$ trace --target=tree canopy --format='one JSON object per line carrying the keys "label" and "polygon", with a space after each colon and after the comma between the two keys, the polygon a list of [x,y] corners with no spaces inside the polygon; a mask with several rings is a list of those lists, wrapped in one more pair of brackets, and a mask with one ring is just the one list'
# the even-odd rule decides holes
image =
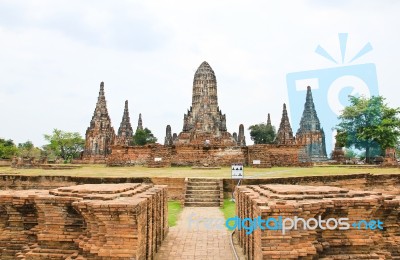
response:
{"label": "tree canopy", "polygon": [[18,152],[19,156],[24,157],[35,158],[39,159],[43,151],[39,148],[34,146],[32,142],[28,140],[27,142],[21,143],[18,144]]}
{"label": "tree canopy", "polygon": [[350,147],[354,146],[357,149],[365,149],[366,158],[369,162],[370,157],[377,155],[370,152],[375,151],[383,151],[389,147],[395,147],[398,141],[400,134],[400,121],[399,117],[400,112],[400,108],[390,108],[384,101],[386,100],[380,96],[373,96],[370,98],[350,96],[349,95],[350,105],[344,108],[339,118],[340,121],[336,128],[338,132],[337,139],[339,143],[344,144],[345,147]]}
{"label": "tree canopy", "polygon": [[54,129],[52,134],[49,135],[45,134],[44,137],[50,144],[45,145],[44,149],[54,152],[56,156],[59,156],[65,160],[70,160],[79,157],[80,153],[83,151],[84,147],[85,141],[78,132],[66,132],[58,129]]}
{"label": "tree canopy", "polygon": [[148,128],[144,128],[143,130],[141,129],[137,129],[134,136],[133,137],[133,141],[134,145],[144,145],[149,143],[153,143],[157,142],[157,139]]}
{"label": "tree canopy", "polygon": [[13,141],[14,140],[8,139],[8,140],[0,138],[0,159],[10,159],[19,152],[18,151],[18,150]]}
{"label": "tree canopy", "polygon": [[276,132],[275,127],[272,127],[274,126],[262,123],[260,124],[252,125],[248,128],[250,131],[251,140],[253,140],[255,144],[270,144],[274,143]]}

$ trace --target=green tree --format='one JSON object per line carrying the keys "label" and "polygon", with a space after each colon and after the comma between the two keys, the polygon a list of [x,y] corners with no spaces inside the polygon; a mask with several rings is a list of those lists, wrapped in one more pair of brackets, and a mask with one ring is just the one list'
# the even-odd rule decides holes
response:
{"label": "green tree", "polygon": [[395,147],[398,141],[400,134],[400,120],[398,116],[400,113],[400,108],[391,108],[384,102],[384,98],[380,96],[374,96],[370,98],[349,96],[350,105],[344,108],[341,115],[339,117],[340,122],[336,128],[340,134],[338,139],[348,148],[353,146],[358,149],[365,149],[365,156],[368,163],[372,155],[378,155],[371,152],[382,151],[389,147]]}
{"label": "green tree", "polygon": [[0,138],[0,158],[3,159],[10,159],[18,153],[18,150],[13,141],[14,140],[8,139],[8,140]]}
{"label": "green tree", "polygon": [[45,145],[44,150],[51,151],[57,156],[59,156],[65,160],[70,160],[79,157],[80,153],[83,151],[84,147],[85,141],[78,132],[66,132],[58,129],[54,129],[52,134],[48,135],[44,135],[45,140],[49,142],[49,144]]}
{"label": "green tree", "polygon": [[345,153],[344,155],[346,159],[353,159],[357,157],[357,154],[354,150],[350,149],[345,149]]}
{"label": "green tree", "polygon": [[19,156],[23,157],[36,158],[36,159],[40,158],[42,152],[40,148],[34,146],[32,142],[28,140],[24,143],[19,143],[18,146],[18,152]]}
{"label": "green tree", "polygon": [[276,132],[275,127],[262,123],[260,124],[252,125],[248,128],[250,131],[251,140],[253,140],[255,144],[273,144],[276,136]]}
{"label": "green tree", "polygon": [[157,139],[148,128],[146,128],[142,130],[141,129],[137,129],[134,136],[133,137],[133,141],[134,145],[144,145],[150,143],[154,143],[158,140]]}

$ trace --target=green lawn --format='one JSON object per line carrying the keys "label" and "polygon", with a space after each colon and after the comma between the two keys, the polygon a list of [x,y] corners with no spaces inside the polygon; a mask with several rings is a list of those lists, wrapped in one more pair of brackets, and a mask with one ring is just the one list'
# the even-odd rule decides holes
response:
{"label": "green lawn", "polygon": [[[13,169],[9,167],[0,167],[0,174],[42,175],[58,175],[71,176],[94,177],[209,177],[230,178],[231,171],[229,167],[223,167],[220,169],[207,170],[203,169],[193,169],[189,167],[152,168],[138,166],[132,167],[107,167],[104,165],[84,165],[80,168],[65,170],[22,169]],[[259,178],[282,177],[302,176],[323,175],[336,175],[362,173],[381,174],[400,174],[400,168],[357,167],[351,166],[346,167],[342,166],[331,166],[321,167],[316,167],[303,168],[297,167],[284,167],[262,168],[264,169],[245,167],[244,173],[246,178]]]}
{"label": "green lawn", "polygon": [[175,226],[180,213],[182,211],[182,207],[180,202],[178,201],[170,200],[172,201],[168,201],[168,223],[170,227]]}
{"label": "green lawn", "polygon": [[224,199],[223,208],[221,208],[221,211],[223,212],[225,219],[225,220],[229,218],[234,217],[236,215],[235,208],[236,207],[234,202],[229,198],[230,199]]}

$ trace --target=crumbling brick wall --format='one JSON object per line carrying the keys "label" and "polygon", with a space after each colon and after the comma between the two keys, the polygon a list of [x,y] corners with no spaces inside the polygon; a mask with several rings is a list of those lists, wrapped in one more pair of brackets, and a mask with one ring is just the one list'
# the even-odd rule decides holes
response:
{"label": "crumbling brick wall", "polygon": [[248,218],[253,219],[260,217],[265,220],[271,217],[277,219],[298,217],[307,220],[311,218],[320,218],[325,221],[330,218],[349,218],[348,223],[354,223],[361,220],[379,220],[383,222],[383,230],[374,230],[350,226],[349,230],[329,229],[323,229],[319,227],[315,229],[305,229],[301,222],[297,229],[286,230],[284,235],[281,229],[275,230],[268,229],[264,230],[256,229],[250,234],[246,234],[246,230],[242,229],[237,232],[240,244],[249,259],[343,259],[344,256],[348,259],[394,259],[400,257],[400,196],[360,191],[353,191],[341,188],[325,186],[311,186],[271,184],[272,185],[251,185],[238,187],[236,192],[237,214],[240,219]]}
{"label": "crumbling brick wall", "polygon": [[81,256],[87,259],[152,259],[160,246],[168,231],[167,195],[165,186],[134,183],[126,183],[124,184],[89,184],[60,188],[53,190],[32,190],[16,191],[10,190],[0,191],[0,259],[14,259],[18,258],[35,259],[66,259]]}

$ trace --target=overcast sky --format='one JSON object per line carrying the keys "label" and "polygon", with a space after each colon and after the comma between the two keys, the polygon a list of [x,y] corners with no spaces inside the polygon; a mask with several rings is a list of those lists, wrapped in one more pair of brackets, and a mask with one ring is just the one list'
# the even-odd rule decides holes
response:
{"label": "overcast sky", "polygon": [[[150,128],[162,144],[164,139],[166,125],[170,124],[173,132],[181,132],[183,124],[183,115],[190,106],[193,77],[196,70],[203,61],[207,61],[216,72],[220,110],[226,114],[228,131],[237,133],[240,122],[244,124],[248,143],[251,143],[247,129],[249,125],[267,121],[267,113],[271,113],[272,123],[278,128],[282,111],[282,104],[289,100],[285,75],[294,72],[338,67],[344,65],[334,63],[316,54],[315,49],[320,44],[334,59],[341,60],[338,33],[348,33],[347,53],[352,57],[369,41],[374,49],[351,64],[375,63],[380,92],[391,106],[400,106],[399,92],[400,1],[236,1],[230,0],[206,1],[40,1],[0,1],[0,137],[13,139],[16,143],[32,140],[37,147],[46,144],[42,134],[51,132],[53,128],[79,132],[84,135],[93,114],[101,81],[105,82],[106,99],[113,126],[117,132],[122,117],[124,101],[128,99],[132,124],[136,129],[138,114],[142,113],[144,126]],[[293,131],[297,131],[298,125],[292,125]],[[304,100],[304,96],[299,94],[299,99]],[[333,125],[322,125],[327,129]]]}

